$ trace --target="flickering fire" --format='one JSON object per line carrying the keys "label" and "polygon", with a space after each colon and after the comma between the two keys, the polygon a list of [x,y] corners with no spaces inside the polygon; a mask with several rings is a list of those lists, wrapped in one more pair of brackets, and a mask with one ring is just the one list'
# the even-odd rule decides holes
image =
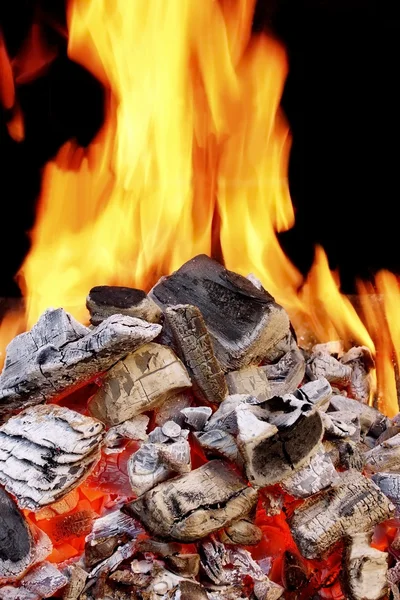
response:
{"label": "flickering fire", "polygon": [[[379,403],[390,416],[398,412],[394,358],[398,359],[399,323],[395,311],[400,293],[398,279],[389,272],[378,273],[375,285],[384,302],[374,304],[368,296],[376,290],[371,283],[360,282],[362,317],[340,292],[340,281],[331,271],[324,251],[317,247],[313,266],[306,281],[282,251],[276,234],[294,226],[294,212],[289,193],[287,171],[290,143],[290,132],[279,105],[288,67],[284,49],[279,42],[262,34],[251,34],[255,0],[194,2],[143,0],[128,3],[122,0],[73,0],[69,5],[69,56],[97,76],[107,91],[105,122],[97,137],[86,150],[70,140],[44,170],[36,222],[31,234],[32,246],[18,277],[27,301],[26,317],[11,315],[2,324],[1,341],[3,345],[24,326],[30,328],[45,308],[62,306],[80,320],[86,321],[85,297],[92,286],[106,284],[126,285],[149,289],[161,275],[169,273],[196,254],[205,253],[223,259],[227,267],[242,274],[254,273],[290,314],[296,331],[303,337],[321,341],[335,339],[367,345],[376,354]],[[27,77],[37,76],[53,56],[34,27],[26,45],[36,52],[24,51],[12,65],[0,36],[0,100],[6,108],[14,107],[14,116],[8,127],[14,139],[23,139],[23,119],[15,99],[15,84]]]}

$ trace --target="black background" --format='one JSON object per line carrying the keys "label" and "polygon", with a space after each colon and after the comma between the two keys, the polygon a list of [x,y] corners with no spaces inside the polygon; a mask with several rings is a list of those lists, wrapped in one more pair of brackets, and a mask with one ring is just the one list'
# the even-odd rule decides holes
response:
{"label": "black background", "polygon": [[[399,104],[398,80],[400,73],[400,18],[393,1],[374,0],[258,0],[254,23],[254,30],[271,30],[285,43],[288,52],[290,69],[282,104],[290,123],[293,139],[289,176],[292,196],[296,212],[296,227],[281,237],[282,245],[304,274],[311,265],[314,243],[321,243],[326,250],[332,266],[340,269],[344,292],[351,292],[356,276],[368,277],[381,267],[400,272],[398,203],[399,199]],[[18,145],[9,138],[5,124],[6,113],[0,111],[0,184],[1,212],[0,219],[0,296],[18,295],[19,291],[13,279],[29,247],[27,232],[33,225],[35,203],[39,190],[42,167],[66,140],[75,137],[83,145],[88,144],[102,122],[103,108],[103,90],[90,74],[66,57],[66,40],[62,33],[65,10],[63,0],[3,0],[0,4],[0,22],[10,56],[15,56],[28,31],[33,15],[40,15],[50,42],[58,47],[58,56],[45,75],[16,89],[25,118],[26,140]]]}

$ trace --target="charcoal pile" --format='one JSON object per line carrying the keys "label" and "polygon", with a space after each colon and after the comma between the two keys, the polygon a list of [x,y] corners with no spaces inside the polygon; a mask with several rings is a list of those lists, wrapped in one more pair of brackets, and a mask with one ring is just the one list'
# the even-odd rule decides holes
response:
{"label": "charcoal pile", "polygon": [[[0,600],[39,600],[44,597],[71,600],[260,600],[325,598],[359,600],[400,599],[400,418],[389,419],[370,404],[374,359],[367,347],[344,348],[336,341],[300,349],[288,315],[254,277],[241,277],[201,254],[168,277],[162,278],[148,294],[138,290],[104,286],[91,289],[87,301],[91,327],[82,326],[60,308],[47,310],[31,330],[16,337],[9,346],[0,384]],[[105,495],[101,474],[115,464],[124,466]]]}

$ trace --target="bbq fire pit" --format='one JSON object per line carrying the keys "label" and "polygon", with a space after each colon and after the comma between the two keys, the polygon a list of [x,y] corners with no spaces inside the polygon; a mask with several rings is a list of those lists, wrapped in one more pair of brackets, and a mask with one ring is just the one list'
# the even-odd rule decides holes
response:
{"label": "bbq fire pit", "polygon": [[287,179],[290,134],[279,104],[287,71],[286,51],[276,39],[251,29],[256,2],[216,0],[70,0],[66,28],[38,12],[24,45],[13,51],[0,29],[0,103],[8,135],[16,145],[24,141],[25,125],[20,86],[42,76],[58,55],[51,42],[57,33],[68,45],[68,58],[86,68],[105,90],[104,122],[87,148],[70,139],[44,168],[30,250],[17,276],[23,299],[0,307],[0,600],[277,600],[375,600],[400,597],[400,428],[399,403],[400,330],[397,326],[400,286],[395,274],[379,271],[374,281],[358,281],[358,296],[345,297],[321,247],[316,247],[314,264],[305,280],[285,255],[276,234],[291,228],[295,219]]}

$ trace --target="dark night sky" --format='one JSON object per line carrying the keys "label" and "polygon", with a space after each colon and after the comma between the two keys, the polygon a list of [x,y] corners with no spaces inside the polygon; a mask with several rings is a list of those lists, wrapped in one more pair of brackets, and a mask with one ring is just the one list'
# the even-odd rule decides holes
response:
{"label": "dark night sky", "polygon": [[[399,201],[398,178],[400,120],[398,82],[400,59],[400,15],[389,0],[259,0],[254,25],[256,29],[270,27],[285,43],[289,55],[290,71],[283,100],[294,138],[290,167],[290,185],[296,212],[296,228],[282,236],[282,243],[294,262],[305,272],[310,265],[314,243],[321,243],[327,251],[333,267],[340,267],[345,291],[350,291],[356,275],[365,276],[384,266],[400,273],[397,208]],[[88,144],[102,121],[102,88],[83,68],[66,58],[64,39],[50,28],[48,34],[59,49],[59,56],[44,76],[18,88],[18,95],[26,120],[26,140],[18,145],[10,139],[4,124],[5,115],[0,110],[1,202],[2,207],[0,245],[0,297],[19,294],[13,278],[29,246],[26,232],[33,224],[34,206],[40,183],[40,170],[65,140],[75,137],[83,144]],[[27,31],[35,3],[31,0],[3,0],[0,5],[0,20],[10,55],[15,54]],[[40,6],[50,19],[60,21],[64,11],[62,0],[40,0]]]}

